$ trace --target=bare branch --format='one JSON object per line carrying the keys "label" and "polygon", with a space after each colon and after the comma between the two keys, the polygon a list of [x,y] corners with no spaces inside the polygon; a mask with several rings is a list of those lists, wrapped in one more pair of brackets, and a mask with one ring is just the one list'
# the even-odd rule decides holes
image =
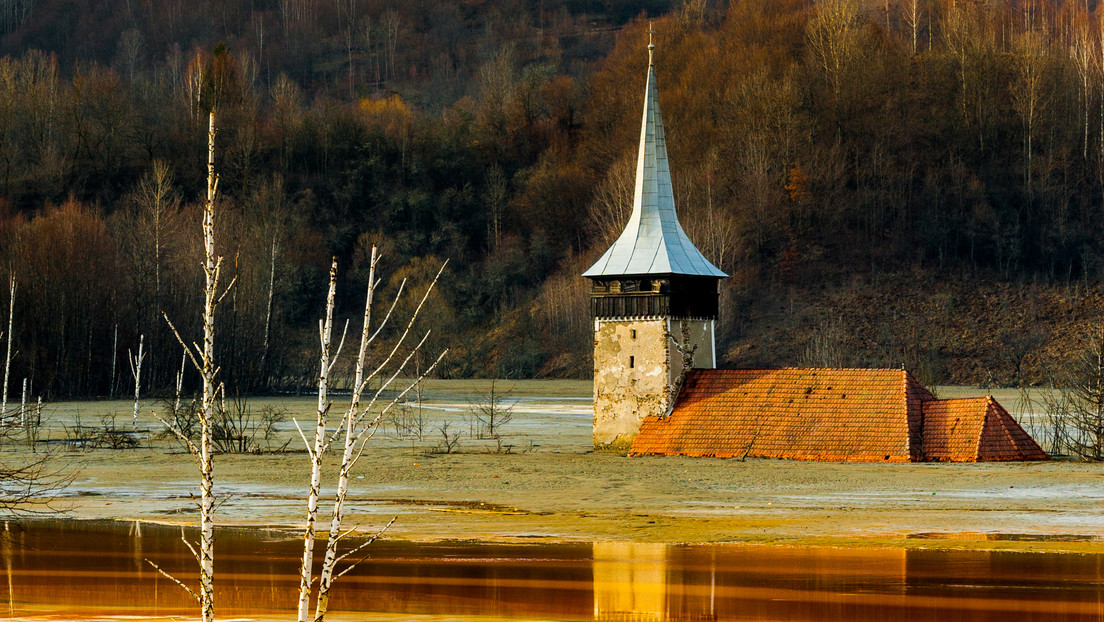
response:
{"label": "bare branch", "polygon": [[334,366],[337,362],[340,356],[341,351],[345,343],[349,324],[349,320],[346,319],[343,330],[342,336],[329,364],[327,371],[331,371]]}
{"label": "bare branch", "polygon": [[201,562],[201,557],[198,551],[194,547],[191,542],[187,540],[185,536],[183,527],[181,527],[181,540],[187,547],[197,562]]}
{"label": "bare branch", "polygon": [[14,466],[0,464],[0,479],[4,484],[0,491],[0,510],[13,515],[31,515],[52,513],[56,511],[52,506],[58,494],[72,482],[77,473],[71,468],[53,468],[50,463],[53,454],[46,453],[27,463]]}
{"label": "bare branch", "polygon": [[158,572],[165,577],[177,584],[189,593],[197,602],[201,602],[200,596],[193,590],[178,579],[161,568],[156,564],[147,558],[143,559],[154,568]]}
{"label": "bare branch", "polygon": [[[189,357],[196,369],[202,373],[202,366],[197,359],[191,347],[187,345],[171,320],[162,308],[161,313],[178,341]],[[198,345],[196,345],[196,351],[199,350]]]}
{"label": "bare branch", "polygon": [[313,459],[314,457],[314,451],[305,435],[300,426],[297,419],[292,418],[293,423],[298,431],[301,438],[302,439],[310,457]]}
{"label": "bare branch", "polygon": [[161,423],[179,440],[186,446],[190,454],[198,461],[200,452],[196,446],[177,426],[163,418],[154,411],[150,410],[151,414]]}
{"label": "bare branch", "polygon": [[238,276],[236,274],[231,280],[231,281],[223,292],[218,298],[215,304],[216,306],[221,305],[224,298],[228,295],[235,284],[237,280]]}
{"label": "bare branch", "polygon": [[365,444],[372,438],[378,429],[379,423],[385,415],[387,411],[407,394],[430,374],[450,350],[445,349],[431,365],[427,367],[424,373],[420,376],[405,389],[387,406],[357,435],[356,440],[359,444],[358,449],[350,464],[350,469],[359,459],[363,452]]}
{"label": "bare branch", "polygon": [[420,312],[448,263],[447,259],[442,265],[432,281],[427,287],[423,296],[419,303],[413,312],[403,332],[396,341],[394,346],[388,355],[380,365],[371,374],[373,377],[379,374],[390,362],[405,341],[420,313]]}
{"label": "bare branch", "polygon": [[[370,411],[381,395],[399,375],[404,370],[405,366],[418,351],[428,338],[430,331],[427,331],[421,340],[408,354],[401,364],[397,367],[395,371],[376,391],[365,410]],[[399,395],[405,395],[411,388],[410,386]],[[444,356],[446,351],[439,356]]]}
{"label": "bare branch", "polygon": [[[395,295],[388,310],[380,324],[368,339],[368,343],[372,343],[388,323],[401,297],[406,285],[407,281],[405,277],[400,283],[398,290]],[[374,291],[375,287],[373,285],[372,290]]]}
{"label": "bare branch", "polygon": [[[368,540],[357,547],[338,557],[337,560],[339,562],[371,545],[391,527],[398,517],[396,516],[378,532]],[[339,578],[353,569],[360,563],[366,559],[368,555],[365,555],[335,576],[335,579]]]}

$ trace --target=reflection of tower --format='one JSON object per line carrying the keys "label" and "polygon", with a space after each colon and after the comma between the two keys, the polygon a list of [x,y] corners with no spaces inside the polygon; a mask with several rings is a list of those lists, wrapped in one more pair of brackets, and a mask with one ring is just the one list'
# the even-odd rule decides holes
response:
{"label": "reflection of tower", "polygon": [[676,213],[652,55],[653,44],[649,43],[649,63],[631,217],[620,236],[599,260],[582,275],[592,279],[592,314],[594,318],[594,400],[593,445],[627,450],[646,416],[666,416],[684,368],[715,368],[714,325],[718,309],[718,281],[726,275],[706,259],[687,237]]}
{"label": "reflection of tower", "polygon": [[617,542],[613,543],[597,542],[593,544],[594,620],[615,622],[659,622],[666,619],[667,581],[667,545],[661,544]]}

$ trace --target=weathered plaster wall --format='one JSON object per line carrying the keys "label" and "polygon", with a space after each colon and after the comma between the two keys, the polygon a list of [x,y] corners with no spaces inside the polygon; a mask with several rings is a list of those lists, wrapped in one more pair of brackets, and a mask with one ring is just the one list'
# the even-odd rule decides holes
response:
{"label": "weathered plaster wall", "polygon": [[665,414],[668,406],[667,386],[670,378],[668,328],[666,319],[645,320],[599,320],[596,325],[594,348],[594,410],[593,438],[595,447],[627,448],[639,430],[640,423],[644,416]]}
{"label": "weathered plaster wall", "polygon": [[[671,341],[676,338],[681,344],[686,336],[694,352],[693,367],[714,368],[712,322],[699,320],[637,319],[633,320],[600,320],[596,322],[594,342],[594,403],[593,440],[595,446],[626,450],[638,432],[644,416],[664,416],[670,408],[670,391],[682,369],[683,357]],[[688,331],[684,334],[682,322],[687,323]]]}

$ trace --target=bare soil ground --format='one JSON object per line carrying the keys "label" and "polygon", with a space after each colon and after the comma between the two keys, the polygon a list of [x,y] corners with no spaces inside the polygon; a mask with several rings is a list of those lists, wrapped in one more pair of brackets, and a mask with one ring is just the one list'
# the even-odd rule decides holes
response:
{"label": "bare soil ground", "polygon": [[[649,542],[727,542],[1104,551],[1104,466],[1072,462],[960,464],[838,464],[767,460],[745,461],[667,457],[629,457],[591,450],[591,383],[575,381],[499,382],[513,401],[512,419],[501,428],[501,439],[478,439],[470,412],[472,404],[485,400],[486,382],[439,381],[428,385],[422,406],[422,438],[400,437],[393,423],[386,423],[367,447],[351,490],[348,523],[371,531],[398,517],[388,535],[412,540],[465,539],[502,541],[561,540],[625,540]],[[41,438],[52,441],[57,463],[76,469],[76,478],[56,505],[74,517],[188,523],[195,521],[196,469],[175,441],[157,437],[161,427],[151,414],[162,405],[142,402],[138,449],[83,449],[62,442],[78,417],[85,426],[115,414],[115,426],[131,430],[131,403],[120,401],[49,404]],[[289,418],[268,445],[278,448],[290,439],[287,452],[219,455],[216,460],[216,489],[225,499],[218,511],[218,522],[231,525],[295,525],[303,519],[308,461]],[[282,407],[303,423],[311,419],[316,400],[308,397],[254,398],[251,408]],[[455,453],[439,453],[444,423],[461,434]],[[27,446],[9,441],[0,452],[0,460],[20,460]],[[1015,392],[996,395],[1012,411],[1020,409]],[[940,395],[968,395],[969,389],[945,388]]]}

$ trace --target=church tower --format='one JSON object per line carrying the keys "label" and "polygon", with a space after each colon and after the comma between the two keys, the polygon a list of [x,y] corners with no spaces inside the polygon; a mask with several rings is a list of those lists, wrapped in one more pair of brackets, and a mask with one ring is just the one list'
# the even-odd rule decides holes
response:
{"label": "church tower", "polygon": [[679,380],[685,368],[714,368],[716,364],[714,325],[717,316],[719,280],[727,276],[703,256],[686,235],[677,218],[660,111],[653,60],[654,43],[648,42],[649,63],[635,181],[633,210],[624,231],[599,260],[582,275],[592,280],[591,308],[594,319],[594,404],[593,439],[595,447],[628,448],[646,416],[665,416],[671,408]]}

